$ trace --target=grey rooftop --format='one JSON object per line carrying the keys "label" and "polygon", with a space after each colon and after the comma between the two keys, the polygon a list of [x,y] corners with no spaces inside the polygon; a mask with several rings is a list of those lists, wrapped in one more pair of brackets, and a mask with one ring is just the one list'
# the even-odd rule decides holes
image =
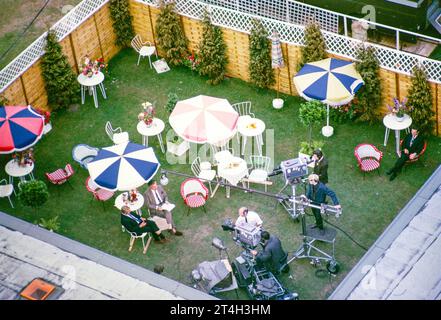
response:
{"label": "grey rooftop", "polygon": [[72,300],[131,299],[156,300],[165,299],[170,300],[181,299],[200,300],[215,299],[214,297],[136,265],[42,228],[19,219],[0,212],[0,300],[11,299],[16,299],[20,291],[35,278],[42,278],[65,289],[58,299]]}
{"label": "grey rooftop", "polygon": [[400,299],[423,300],[441,299],[441,165],[438,168],[415,195],[400,212],[393,221],[331,295],[330,299],[340,300],[344,299],[367,300],[396,300]]}

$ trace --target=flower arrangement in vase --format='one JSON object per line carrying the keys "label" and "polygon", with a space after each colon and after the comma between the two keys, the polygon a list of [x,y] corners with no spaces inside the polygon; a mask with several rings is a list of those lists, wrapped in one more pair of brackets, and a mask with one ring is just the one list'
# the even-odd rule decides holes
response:
{"label": "flower arrangement in vase", "polygon": [[138,114],[138,120],[140,121],[144,121],[145,124],[149,127],[152,125],[155,113],[155,110],[153,105],[149,102],[144,102],[143,104],[142,102],[143,110],[142,112]]}
{"label": "flower arrangement in vase", "polygon": [[392,106],[389,105],[387,106],[391,114],[395,115],[398,121],[403,121],[405,113],[412,110],[412,107],[406,105],[407,101],[407,98],[405,98],[401,101],[400,101],[396,98],[393,99],[394,105]]}
{"label": "flower arrangement in vase", "polygon": [[83,60],[83,63],[81,64],[82,74],[90,78],[94,75],[99,74],[100,70],[106,68],[106,65],[103,58],[100,58],[95,60],[91,60],[89,56],[90,55],[86,55]]}
{"label": "flower arrangement in vase", "polygon": [[24,151],[19,152],[15,152],[12,156],[13,159],[17,162],[19,166],[24,167],[24,166],[33,164],[34,162],[33,148],[31,148]]}
{"label": "flower arrangement in vase", "polygon": [[136,189],[132,189],[131,191],[130,189],[129,196],[129,201],[132,202],[132,203],[137,201],[138,200],[137,197],[137,191]]}

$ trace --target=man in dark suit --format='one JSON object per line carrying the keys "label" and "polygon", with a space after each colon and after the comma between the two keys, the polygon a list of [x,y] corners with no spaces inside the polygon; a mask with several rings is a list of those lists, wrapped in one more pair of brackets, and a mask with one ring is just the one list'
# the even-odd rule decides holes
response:
{"label": "man in dark suit", "polygon": [[324,156],[321,150],[318,149],[314,151],[312,156],[311,157],[312,160],[314,160],[314,166],[313,173],[318,175],[320,180],[323,184],[327,184],[328,182],[328,162],[326,158]]}
{"label": "man in dark suit", "polygon": [[[314,174],[308,175],[308,181],[309,183],[307,193],[307,198],[313,201],[316,205],[320,205],[326,202],[326,196],[329,196],[332,200],[336,208],[340,209],[341,207],[335,192],[330,189],[324,184],[320,182],[318,175]],[[321,217],[320,209],[311,208],[315,218],[317,224],[312,228],[318,228],[322,231],[324,229],[322,215]]]}
{"label": "man in dark suit", "polygon": [[177,236],[181,236],[184,234],[177,230],[173,220],[172,212],[165,208],[168,204],[168,197],[165,191],[162,186],[158,185],[155,180],[152,180],[148,183],[149,187],[145,193],[143,197],[147,200],[146,204],[152,216],[158,216],[166,219],[167,223],[172,226],[170,232]]}
{"label": "man in dark suit", "polygon": [[[266,231],[261,232],[262,246],[263,250],[259,252],[255,250],[251,250],[251,253],[256,257],[256,261],[258,265],[263,265],[266,269],[270,271],[274,274],[279,274],[283,266],[286,265],[287,259],[287,253],[283,249],[280,241],[275,235],[271,235]],[[289,268],[286,268],[282,271],[286,272],[289,271]]]}
{"label": "man in dark suit", "polygon": [[136,214],[131,212],[130,208],[127,206],[123,206],[121,209],[121,223],[128,231],[136,233],[138,235],[148,232],[152,234],[154,241],[162,244],[167,242],[167,240],[161,232],[155,222],[147,219],[143,218]]}
{"label": "man in dark suit", "polygon": [[400,173],[402,168],[406,162],[410,159],[414,159],[422,150],[424,146],[424,142],[423,138],[419,134],[418,129],[412,127],[411,133],[408,134],[404,139],[401,146],[400,156],[397,160],[392,168],[386,172],[390,177],[390,181],[394,180],[399,173]]}

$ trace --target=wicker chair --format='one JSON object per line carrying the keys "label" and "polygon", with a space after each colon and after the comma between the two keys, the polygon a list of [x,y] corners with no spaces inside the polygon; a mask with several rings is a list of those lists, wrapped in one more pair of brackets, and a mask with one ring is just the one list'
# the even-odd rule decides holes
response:
{"label": "wicker chair", "polygon": [[206,212],[205,204],[208,198],[209,194],[209,190],[205,186],[201,180],[194,178],[189,178],[184,181],[181,185],[181,195],[183,199],[185,204],[188,208],[187,216],[189,214],[191,208],[203,207],[205,214]]}
{"label": "wicker chair", "polygon": [[382,157],[383,157],[383,153],[377,149],[374,145],[370,144],[360,144],[355,147],[354,154],[356,158],[360,169],[363,173],[364,177],[366,172],[370,172],[376,170],[380,174],[379,170]]}
{"label": "wicker chair", "polygon": [[74,172],[73,167],[69,164],[67,164],[64,169],[58,169],[51,173],[45,173],[46,178],[53,184],[58,185],[65,184],[63,183],[68,182],[71,187],[73,188],[69,181],[69,179],[73,176]]}

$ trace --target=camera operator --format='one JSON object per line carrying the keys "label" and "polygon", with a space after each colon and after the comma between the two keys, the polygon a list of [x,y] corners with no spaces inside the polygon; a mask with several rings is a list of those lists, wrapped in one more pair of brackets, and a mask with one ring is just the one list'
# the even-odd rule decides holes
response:
{"label": "camera operator", "polygon": [[246,223],[254,225],[256,227],[261,228],[263,222],[257,213],[253,211],[248,211],[250,210],[246,207],[241,207],[238,211],[239,216],[236,221],[234,225],[239,226],[242,224]]}
{"label": "camera operator", "polygon": [[[255,250],[250,251],[252,255],[256,257],[257,266],[263,266],[274,274],[276,275],[280,273],[280,271],[285,272],[289,272],[289,266],[286,264],[287,260],[287,253],[283,250],[281,242],[276,236],[270,234],[266,231],[261,232],[261,243],[263,250],[259,252]],[[287,266],[281,270],[281,269],[285,264]]]}
{"label": "camera operator", "polygon": [[327,184],[328,182],[328,161],[324,156],[321,150],[320,149],[315,149],[310,159],[314,161],[314,164],[313,173],[319,176],[320,182],[324,183],[322,184]]}
{"label": "camera operator", "polygon": [[[334,191],[330,189],[324,184],[319,181],[319,176],[315,174],[308,175],[309,186],[308,184],[307,198],[319,205],[325,203],[326,203],[326,196],[329,196],[332,200],[334,205],[339,209],[341,208],[337,197]],[[320,209],[311,208],[315,217],[316,225],[311,228],[318,228],[322,231],[324,229],[322,215],[321,217]]]}

